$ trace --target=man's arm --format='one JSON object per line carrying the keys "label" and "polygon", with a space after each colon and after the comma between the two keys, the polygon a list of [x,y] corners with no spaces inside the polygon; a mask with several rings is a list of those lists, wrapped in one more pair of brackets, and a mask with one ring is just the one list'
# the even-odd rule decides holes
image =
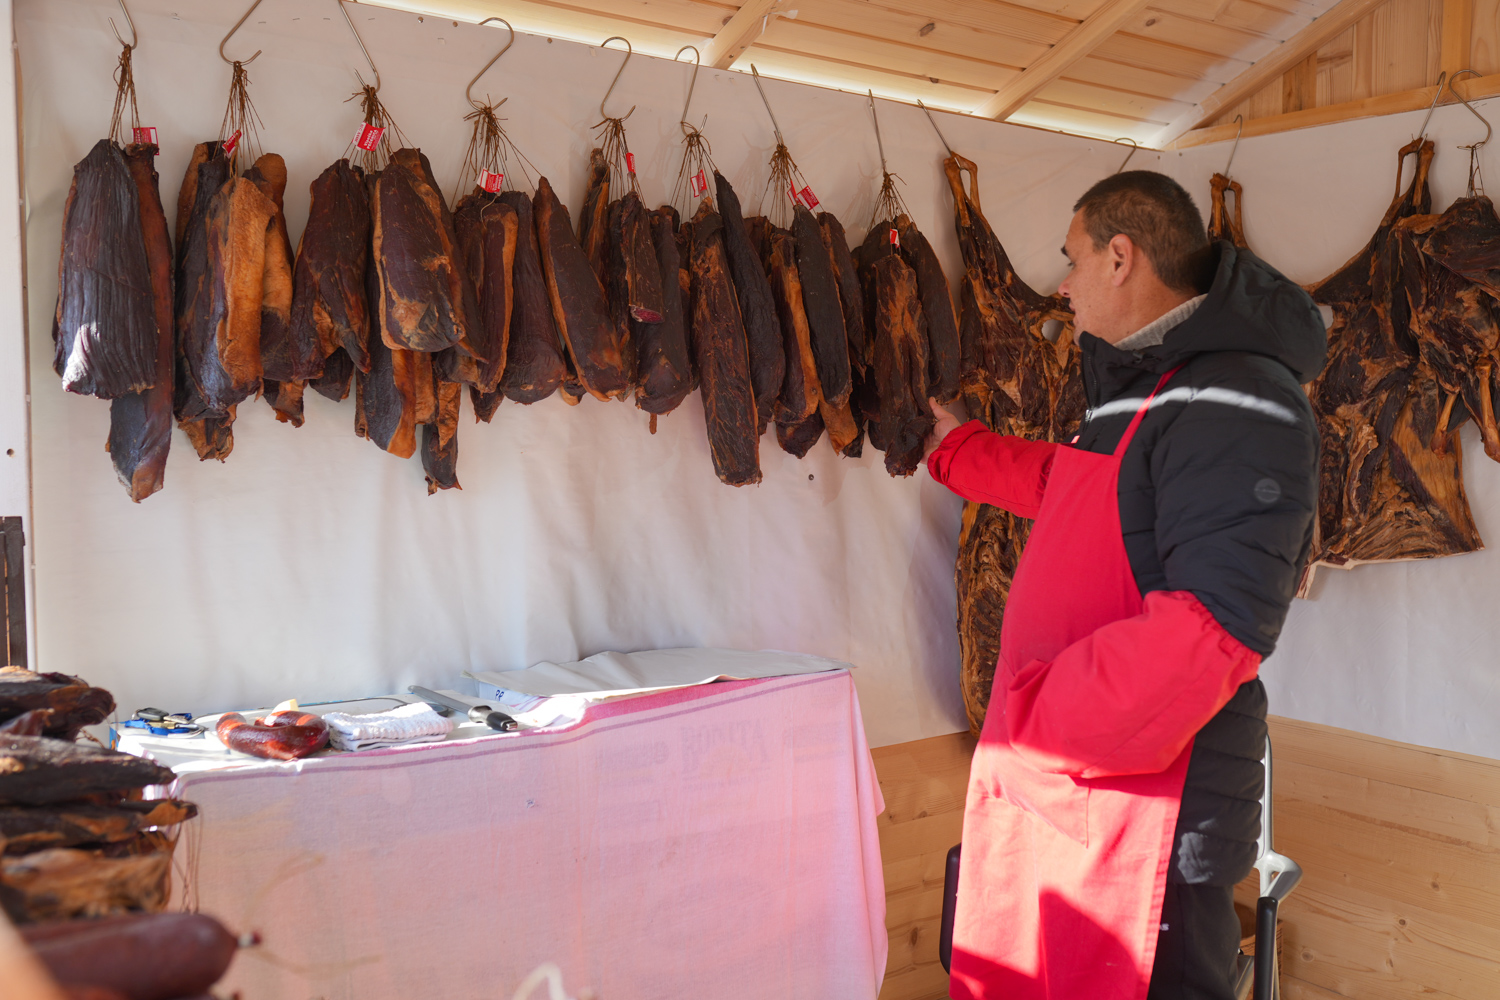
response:
{"label": "man's arm", "polygon": [[1271,651],[1295,589],[1299,563],[1305,556],[1316,489],[1317,433],[1301,401],[1276,394],[1276,385],[1236,386],[1272,401],[1285,418],[1200,400],[1190,403],[1152,450],[1152,478],[1156,492],[1156,538],[1166,577],[1166,589],[1147,594],[1142,615],[1109,625],[1062,652],[1056,659],[1023,665],[1008,684],[1007,727],[1016,750],[1042,770],[1089,778],[1160,771],[1169,764],[1244,682],[1255,677],[1262,657]]}
{"label": "man's arm", "polygon": [[995,505],[1022,517],[1035,518],[1039,510],[1056,445],[996,434],[974,419],[960,426],[955,417],[934,400],[928,400],[937,422],[927,440],[927,466],[934,479],[967,500]]}

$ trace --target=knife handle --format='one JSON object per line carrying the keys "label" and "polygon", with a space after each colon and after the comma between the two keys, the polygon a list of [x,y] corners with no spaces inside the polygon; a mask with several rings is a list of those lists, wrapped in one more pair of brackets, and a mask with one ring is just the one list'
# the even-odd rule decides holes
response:
{"label": "knife handle", "polygon": [[470,709],[467,716],[473,721],[484,724],[494,730],[501,732],[509,732],[519,729],[519,723],[513,718],[502,712],[494,710],[486,705],[479,705]]}

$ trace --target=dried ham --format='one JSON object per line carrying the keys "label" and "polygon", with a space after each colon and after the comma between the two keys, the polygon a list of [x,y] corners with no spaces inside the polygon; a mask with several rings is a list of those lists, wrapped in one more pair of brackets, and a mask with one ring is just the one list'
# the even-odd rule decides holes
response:
{"label": "dried ham", "polygon": [[109,399],[151,388],[157,380],[159,341],[150,263],[143,233],[139,190],[119,146],[104,138],[74,168],[74,177],[65,206],[58,296],[53,329],[55,350],[54,367],[66,391]]}
{"label": "dried ham", "polygon": [[731,281],[721,219],[705,199],[692,222],[692,342],[699,374],[709,445],[716,473],[724,483],[737,486],[758,483],[761,478],[757,448],[762,423],[758,420],[745,333],[736,299],[736,287]]}
{"label": "dried ham", "polygon": [[[501,201],[516,211],[518,235],[513,272],[513,303],[505,369],[498,389],[507,398],[527,405],[552,395],[566,375],[566,367],[539,254],[532,201],[520,192],[509,191],[501,194]],[[481,408],[476,400],[476,413]]]}
{"label": "dried ham", "polygon": [[835,407],[847,402],[852,389],[848,341],[844,323],[844,315],[830,249],[826,243],[823,229],[809,210],[799,204],[795,209],[792,227],[796,245],[797,270],[801,281],[803,305],[809,327],[822,397]]}
{"label": "dried ham", "polygon": [[566,208],[561,204],[545,176],[539,182],[534,201],[535,221],[539,250],[553,315],[582,389],[601,400],[623,397],[632,389],[634,373],[630,365],[629,346],[609,314],[604,287],[573,235]]}
{"label": "dried ham", "polygon": [[656,323],[638,323],[632,328],[637,344],[639,384],[636,393],[637,406],[653,415],[653,429],[655,416],[672,412],[686,398],[694,384],[687,332],[689,296],[684,296],[681,283],[682,265],[677,240],[677,212],[669,206],[664,206],[649,215],[649,220],[663,304],[661,321]]}
{"label": "dried ham", "polygon": [[291,338],[298,343],[316,338],[321,358],[313,375],[314,389],[335,401],[345,398],[354,367],[367,372],[370,364],[368,346],[369,327],[365,274],[369,260],[371,223],[368,193],[362,169],[343,158],[329,167],[310,185],[309,217],[298,247],[293,276]]}
{"label": "dried ham", "polygon": [[718,229],[735,290],[739,313],[747,342],[750,370],[758,416],[757,433],[764,433],[781,390],[785,367],[782,333],[779,329],[774,299],[758,254],[746,231],[739,200],[728,180],[715,170],[714,179],[721,213]]}
{"label": "dried ham", "polygon": [[150,278],[155,333],[157,338],[155,379],[153,387],[121,396],[111,402],[108,448],[116,473],[133,501],[138,502],[162,488],[171,437],[174,378],[173,273],[172,252],[154,164],[156,146],[139,144],[126,147],[124,158],[136,187],[142,231]]}
{"label": "dried ham", "polygon": [[519,230],[516,210],[493,195],[477,189],[460,201],[454,213],[454,228],[461,259],[473,284],[478,308],[469,325],[471,341],[484,361],[476,361],[473,390],[481,395],[496,393],[506,364],[513,300],[513,273]]}
{"label": "dried ham", "polygon": [[262,155],[244,176],[272,201],[275,209],[265,240],[260,321],[260,356],[264,394],[280,421],[288,421],[299,427],[303,422],[302,396],[305,383],[322,372],[323,350],[315,330],[303,329],[295,336],[291,320],[294,256],[284,216],[284,196],[287,178],[284,159],[275,153]]}
{"label": "dried ham", "polygon": [[949,286],[933,248],[907,215],[896,217],[895,224],[900,240],[900,253],[916,274],[927,332],[929,394],[941,403],[948,403],[958,397],[960,384],[961,344]]}
{"label": "dried ham", "polygon": [[880,397],[881,436],[886,443],[885,467],[892,476],[912,476],[922,459],[924,440],[935,422],[928,404],[927,379],[928,361],[919,290],[915,273],[898,254],[882,257],[872,265],[875,318],[874,371]]}
{"label": "dried ham", "polygon": [[[1215,173],[1211,179],[1211,209],[1207,232],[1209,239],[1215,241],[1226,240],[1241,248],[1249,248],[1244,235],[1242,208],[1242,185],[1221,174]],[[1232,191],[1234,195],[1232,211],[1227,204],[1227,193]]]}

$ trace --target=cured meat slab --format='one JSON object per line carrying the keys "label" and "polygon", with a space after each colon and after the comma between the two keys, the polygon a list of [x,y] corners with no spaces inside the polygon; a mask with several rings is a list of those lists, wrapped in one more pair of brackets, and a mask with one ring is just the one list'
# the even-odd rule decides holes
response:
{"label": "cured meat slab", "polygon": [[[316,338],[323,363],[316,374],[323,372],[327,359],[341,348],[352,365],[368,372],[369,360],[367,341],[369,333],[365,273],[369,260],[371,223],[368,194],[362,170],[343,158],[324,170],[310,186],[309,217],[297,250],[293,281],[291,337],[299,343]],[[341,362],[332,374],[336,378],[343,366]],[[348,374],[341,379],[347,392]]]}
{"label": "cured meat slab", "polygon": [[758,252],[747,233],[738,197],[728,180],[715,170],[714,179],[721,214],[718,230],[736,295],[738,310],[747,342],[750,370],[758,416],[758,433],[764,432],[780,392],[785,371],[783,336],[779,329],[775,303]]}
{"label": "cured meat slab", "polygon": [[435,391],[436,412],[435,419],[423,425],[422,444],[422,462],[430,496],[441,489],[461,489],[456,472],[458,453],[457,433],[463,388],[459,383],[437,383]]}
{"label": "cured meat slab", "polygon": [[825,244],[828,248],[839,291],[852,369],[854,373],[862,373],[871,360],[871,344],[866,330],[865,309],[860,281],[843,226],[832,213],[824,212],[817,216]]}
{"label": "cured meat slab", "polygon": [[[1223,240],[1228,241],[1241,248],[1248,248],[1244,233],[1242,210],[1243,189],[1241,185],[1222,174],[1216,173],[1211,177],[1211,209],[1207,232],[1208,238],[1213,241]],[[1228,192],[1233,192],[1233,208],[1228,205]]]}
{"label": "cured meat slab", "polygon": [[950,290],[936,255],[929,242],[907,215],[897,216],[895,223],[900,240],[900,252],[916,276],[927,333],[929,394],[941,403],[948,403],[957,398],[960,389],[961,365],[961,343]]}
{"label": "cured meat slab", "polygon": [[822,398],[835,407],[848,401],[852,386],[848,342],[844,324],[844,312],[833,264],[831,248],[825,241],[825,232],[808,209],[798,204],[794,213],[792,232],[795,238],[797,268],[802,287],[802,301],[811,337],[813,356],[816,364]]}
{"label": "cured meat slab", "polygon": [[928,403],[927,379],[928,361],[917,278],[914,272],[899,255],[881,257],[872,267],[875,308],[874,374],[879,389],[881,437],[885,440],[885,467],[892,476],[912,476],[922,459],[924,440],[935,422]]}
{"label": "cured meat slab", "polygon": [[549,396],[558,388],[567,372],[539,253],[532,201],[520,192],[509,191],[501,194],[499,198],[516,212],[518,232],[512,282],[513,298],[510,333],[507,344],[507,359],[499,389],[508,398],[523,404],[534,403]]}
{"label": "cured meat slab", "polygon": [[822,395],[812,344],[812,337],[803,305],[802,285],[796,262],[796,239],[788,229],[769,229],[762,247],[765,264],[777,309],[785,359],[785,370],[781,392],[775,407],[774,415],[778,428],[803,424],[818,410]]}
{"label": "cured meat slab", "polygon": [[519,231],[516,210],[493,195],[477,189],[460,201],[454,214],[454,225],[460,256],[473,284],[478,308],[470,324],[471,341],[484,360],[475,363],[472,389],[481,394],[496,392],[506,364],[513,300],[513,270]]}
{"label": "cured meat slab", "polygon": [[663,304],[662,317],[658,323],[639,323],[632,327],[638,342],[639,384],[636,395],[637,406],[655,416],[671,412],[687,397],[694,385],[687,332],[689,296],[684,296],[681,282],[682,264],[677,241],[677,212],[670,206],[663,206],[650,215],[649,220]]}
{"label": "cured meat slab", "polygon": [[709,444],[715,471],[722,482],[737,486],[757,483],[762,478],[757,451],[762,425],[757,416],[755,394],[752,386],[750,359],[723,240],[723,223],[706,199],[692,221],[692,319],[693,347],[698,368]]}
{"label": "cured meat slab", "polygon": [[265,242],[260,319],[260,357],[264,392],[279,421],[289,421],[296,427],[303,423],[302,395],[305,382],[321,373],[323,366],[322,346],[314,330],[294,331],[291,321],[294,255],[284,216],[284,199],[287,177],[284,159],[276,154],[265,154],[243,175],[274,203],[275,211],[265,235]]}

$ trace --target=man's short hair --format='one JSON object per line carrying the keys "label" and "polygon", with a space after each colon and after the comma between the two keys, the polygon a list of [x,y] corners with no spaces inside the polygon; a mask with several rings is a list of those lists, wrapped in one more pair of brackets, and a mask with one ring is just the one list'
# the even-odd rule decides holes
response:
{"label": "man's short hair", "polygon": [[1154,171],[1138,170],[1118,173],[1095,184],[1075,203],[1074,212],[1082,211],[1084,224],[1096,250],[1103,250],[1114,236],[1124,234],[1145,255],[1161,281],[1176,292],[1205,292],[1212,280],[1209,244],[1201,214],[1187,192],[1175,180]]}

